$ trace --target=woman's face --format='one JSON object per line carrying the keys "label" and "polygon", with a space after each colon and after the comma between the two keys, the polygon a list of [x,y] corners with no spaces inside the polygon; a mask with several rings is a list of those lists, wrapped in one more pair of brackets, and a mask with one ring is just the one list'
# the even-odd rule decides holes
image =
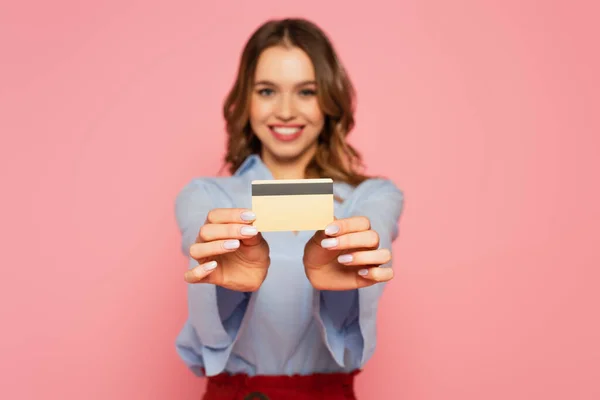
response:
{"label": "woman's face", "polygon": [[262,144],[263,157],[271,158],[280,162],[288,162],[311,157],[317,146],[317,139],[323,127],[325,118],[318,104],[315,72],[311,60],[305,52],[295,47],[276,46],[264,50],[258,60],[251,99],[249,120],[252,130],[260,140]]}

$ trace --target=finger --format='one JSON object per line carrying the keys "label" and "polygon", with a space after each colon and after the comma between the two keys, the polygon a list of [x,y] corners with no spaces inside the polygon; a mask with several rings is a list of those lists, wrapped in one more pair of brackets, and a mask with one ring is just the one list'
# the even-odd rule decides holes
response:
{"label": "finger", "polygon": [[356,216],[343,219],[337,220],[332,223],[325,228],[324,233],[329,236],[338,236],[343,235],[349,233],[356,232],[365,231],[370,229],[370,221],[367,217],[361,216]]}
{"label": "finger", "polygon": [[369,249],[376,249],[379,245],[379,235],[374,230],[368,230],[360,232],[350,233],[337,237],[323,239],[320,243],[323,248],[339,250],[364,248]]}
{"label": "finger", "polygon": [[217,266],[217,261],[210,261],[199,265],[192,269],[187,270],[184,275],[185,281],[189,283],[199,283],[214,271]]}
{"label": "finger", "polygon": [[210,211],[209,212],[206,219],[206,222],[212,224],[216,224],[239,223],[248,224],[252,222],[256,219],[255,213],[250,210],[241,208],[218,208]]}
{"label": "finger", "polygon": [[258,234],[257,228],[253,226],[242,224],[214,224],[210,223],[202,226],[200,229],[197,240],[199,242],[209,242],[222,239],[247,239]]}
{"label": "finger", "polygon": [[350,266],[371,265],[381,265],[386,264],[391,261],[392,257],[391,251],[387,249],[378,249],[376,250],[359,251],[340,255],[337,259],[339,263]]}
{"label": "finger", "polygon": [[264,240],[262,235],[260,232],[253,236],[247,237],[246,238],[241,240],[244,246],[255,246],[259,244]]}
{"label": "finger", "polygon": [[394,273],[392,268],[388,267],[371,267],[369,268],[362,269],[358,271],[359,287],[363,287],[371,284],[374,282],[383,282],[390,281],[393,277]]}
{"label": "finger", "polygon": [[214,257],[214,256],[227,253],[234,251],[240,247],[240,241],[236,239],[232,240],[221,240],[204,243],[196,243],[191,246],[190,247],[189,253],[191,257],[197,260]]}

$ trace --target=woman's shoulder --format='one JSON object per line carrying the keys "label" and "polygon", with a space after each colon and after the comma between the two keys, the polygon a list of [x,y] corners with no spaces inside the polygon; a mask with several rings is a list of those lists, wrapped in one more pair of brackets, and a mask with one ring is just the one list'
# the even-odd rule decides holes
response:
{"label": "woman's shoulder", "polygon": [[403,191],[400,188],[392,179],[381,177],[373,177],[365,180],[355,186],[345,183],[336,183],[336,195],[344,199],[355,201],[366,199],[382,198],[380,197],[388,196],[394,199],[403,199],[404,195]]}
{"label": "woman's shoulder", "polygon": [[[381,223],[382,218],[389,221],[397,221],[399,218],[404,208],[404,196],[403,192],[395,182],[390,179],[377,177],[366,179],[358,185],[354,187],[347,185],[346,188],[349,191],[340,206],[339,214],[347,216],[354,215],[359,215],[368,216],[372,221],[378,221]],[[383,229],[396,229],[393,227],[389,226]]]}

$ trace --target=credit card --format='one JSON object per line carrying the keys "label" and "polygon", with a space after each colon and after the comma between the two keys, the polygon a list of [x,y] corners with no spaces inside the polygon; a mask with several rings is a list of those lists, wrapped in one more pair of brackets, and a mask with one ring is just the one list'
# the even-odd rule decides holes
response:
{"label": "credit card", "polygon": [[334,209],[333,180],[328,178],[318,179],[300,179],[258,180],[252,181],[252,210],[256,215],[256,219],[253,224],[259,232],[282,231],[321,230],[334,221]]}

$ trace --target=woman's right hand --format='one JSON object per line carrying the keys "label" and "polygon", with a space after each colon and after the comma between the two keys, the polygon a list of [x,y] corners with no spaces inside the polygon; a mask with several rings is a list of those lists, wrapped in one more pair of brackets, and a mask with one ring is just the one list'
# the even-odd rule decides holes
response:
{"label": "woman's right hand", "polygon": [[208,214],[205,224],[200,228],[196,241],[190,248],[190,256],[198,261],[199,265],[185,272],[185,280],[189,283],[209,283],[221,286],[236,291],[250,292],[258,290],[265,278],[270,264],[269,247],[267,243],[255,227],[251,225],[255,218],[254,214],[251,210],[232,208],[220,208],[211,210]]}

